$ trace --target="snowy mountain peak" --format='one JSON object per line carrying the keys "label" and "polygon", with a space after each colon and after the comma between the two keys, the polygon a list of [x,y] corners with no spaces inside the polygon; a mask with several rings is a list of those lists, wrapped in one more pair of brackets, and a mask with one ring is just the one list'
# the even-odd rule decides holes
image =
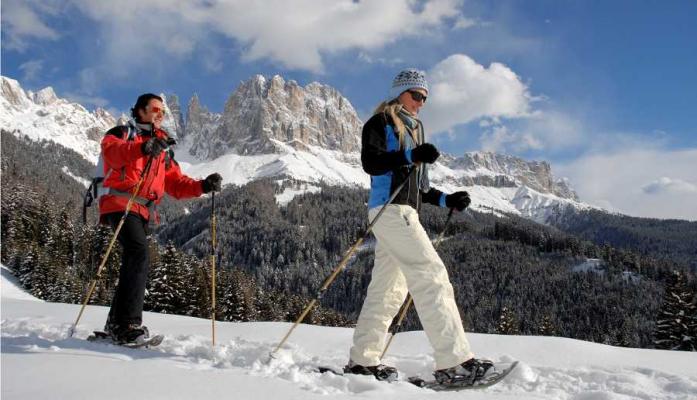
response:
{"label": "snowy mountain peak", "polygon": [[[241,84],[230,96],[222,113],[213,113],[201,104],[196,94],[188,102],[186,120],[182,115],[177,95],[163,95],[167,112],[163,127],[178,138],[177,158],[186,173],[195,177],[203,177],[214,172],[222,173],[225,183],[243,184],[261,178],[289,179],[308,189],[317,188],[320,182],[337,185],[369,187],[370,177],[360,168],[360,133],[362,124],[349,101],[332,87],[314,82],[303,87],[278,75],[268,78],[256,75]],[[550,164],[543,161],[528,161],[514,156],[485,152],[471,152],[460,157],[444,154],[429,169],[432,186],[449,193],[463,189],[471,193],[472,209],[517,214],[543,223],[568,207],[585,208],[567,182],[553,178]],[[108,129],[127,120],[124,115],[117,120],[102,108],[90,112],[80,105],[58,97],[50,87],[34,93],[24,91],[17,81],[2,76],[0,103],[0,127],[17,135],[24,135],[33,140],[50,140],[74,150],[91,162],[96,163],[101,138]]]}
{"label": "snowy mountain peak", "polygon": [[[514,156],[489,152],[466,152],[462,158],[455,159],[450,167],[454,166],[475,172],[483,178],[481,184],[490,181],[491,186],[527,186],[539,192],[552,194],[564,198],[578,200],[578,196],[570,187],[567,180],[555,179],[552,173],[550,164],[546,161],[526,160]],[[492,179],[485,179],[486,175]]]}
{"label": "snowy mountain peak", "polygon": [[198,99],[190,101],[185,131],[189,154],[200,160],[211,160],[227,154],[249,155],[283,153],[287,144],[294,148],[307,150],[311,146],[347,152],[359,151],[361,122],[351,104],[335,89],[319,83],[312,83],[303,88],[294,80],[286,80],[278,74],[269,79],[257,74],[240,84],[227,100],[222,115],[212,114],[200,106]]}
{"label": "snowy mountain peak", "polygon": [[1,76],[0,106],[0,127],[19,136],[23,135],[35,141],[49,140],[74,150],[90,161],[96,163],[99,152],[99,142],[104,132],[116,124],[116,119],[103,109],[98,109],[91,113],[81,105],[59,97],[55,93],[51,87],[44,88],[35,93],[25,92],[17,81],[7,77]]}
{"label": "snowy mountain peak", "polygon": [[54,91],[52,87],[49,86],[35,93],[33,97],[36,104],[44,105],[46,106],[52,104],[58,100],[58,98]]}
{"label": "snowy mountain peak", "polygon": [[1,94],[3,99],[14,109],[19,109],[30,106],[33,102],[21,87],[18,81],[2,76],[1,79]]}
{"label": "snowy mountain peak", "polygon": [[184,133],[184,121],[179,102],[178,96],[174,94],[167,94],[169,95],[162,94],[161,96],[164,101],[164,107],[166,111],[165,117],[163,121],[162,128],[168,132],[172,136],[176,138],[182,137]]}

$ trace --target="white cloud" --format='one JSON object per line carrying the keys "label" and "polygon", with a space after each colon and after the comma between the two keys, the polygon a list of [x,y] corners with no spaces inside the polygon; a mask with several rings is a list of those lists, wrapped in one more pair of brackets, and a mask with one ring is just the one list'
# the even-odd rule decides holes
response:
{"label": "white cloud", "polygon": [[32,81],[36,79],[43,68],[43,60],[32,60],[22,63],[18,68],[23,73],[22,80],[25,81]]}
{"label": "white cloud", "polygon": [[531,112],[526,118],[507,124],[499,118],[485,119],[480,120],[479,125],[484,131],[479,138],[482,150],[495,152],[510,153],[520,153],[528,151],[560,152],[575,148],[586,147],[588,136],[584,136],[585,129],[581,122],[563,112],[552,110]]}
{"label": "white cloud", "polygon": [[28,46],[28,40],[33,39],[55,40],[59,38],[58,32],[47,25],[44,21],[45,16],[55,15],[58,11],[55,1],[6,0],[2,2],[2,21],[3,41],[2,46],[6,49],[14,50],[22,52],[26,50]]}
{"label": "white cloud", "polygon": [[491,129],[484,132],[480,137],[480,141],[482,146],[482,150],[492,152],[517,153],[532,150],[542,150],[545,146],[539,139],[530,133],[520,132],[511,132],[508,127],[501,125],[494,125]]}
{"label": "white cloud", "polygon": [[422,109],[422,116],[429,131],[433,133],[445,132],[460,124],[486,117],[518,118],[530,116],[532,98],[527,87],[510,68],[500,63],[492,63],[488,68],[479,64],[465,54],[454,54],[441,61],[430,70],[427,77],[430,88],[428,104]]}
{"label": "white cloud", "polygon": [[388,66],[392,67],[397,65],[404,64],[405,61],[401,58],[398,57],[394,58],[379,57],[375,57],[365,52],[360,52],[358,55],[358,59],[363,62],[369,64],[379,64]]}
{"label": "white cloud", "polygon": [[[65,97],[71,101],[82,105],[86,107],[91,106],[97,107],[104,108],[109,104],[108,100],[102,97],[96,96],[92,96],[71,92],[66,92]],[[119,115],[117,114],[111,114],[114,115]]]}
{"label": "white cloud", "polygon": [[[191,56],[196,49],[215,46],[215,38],[224,37],[231,39],[242,46],[242,59],[250,61],[267,59],[289,68],[317,72],[323,72],[323,54],[348,50],[374,50],[406,37],[420,34],[430,29],[437,29],[443,24],[459,16],[458,8],[463,0],[431,0],[418,4],[410,0],[329,1],[317,0],[274,0],[255,2],[232,0],[213,2],[202,2],[159,0],[127,0],[116,2],[97,0],[84,0],[74,3],[88,16],[98,22],[109,59],[123,58],[126,54],[135,55],[137,60],[152,54],[179,57]],[[149,29],[123,29],[129,26],[141,26]]]}
{"label": "white cloud", "polygon": [[[668,177],[662,177],[650,183],[642,188],[643,191],[648,194],[677,193],[697,193],[697,185],[680,179],[672,179]],[[695,204],[696,208],[697,204]]]}
{"label": "white cloud", "polygon": [[466,29],[474,26],[478,24],[477,20],[469,18],[463,16],[459,16],[456,20],[453,26],[453,29],[457,30]]}
{"label": "white cloud", "polygon": [[583,156],[567,164],[554,166],[560,176],[569,176],[572,185],[583,201],[632,216],[697,220],[697,149],[671,150],[656,148],[648,149],[643,145],[603,153],[597,152]]}

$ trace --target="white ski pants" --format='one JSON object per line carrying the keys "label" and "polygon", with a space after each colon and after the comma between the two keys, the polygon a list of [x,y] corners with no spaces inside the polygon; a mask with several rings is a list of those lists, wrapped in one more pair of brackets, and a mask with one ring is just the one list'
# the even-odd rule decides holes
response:
{"label": "white ski pants", "polygon": [[[386,334],[391,323],[410,291],[422,325],[435,353],[436,370],[453,367],[473,357],[463,327],[447,271],[420,222],[417,213],[411,206],[389,204],[373,228],[373,232],[377,239],[372,277],[354,333],[350,357],[355,363],[366,366],[378,365],[386,342]],[[379,211],[379,207],[369,210],[369,220],[372,221]]]}

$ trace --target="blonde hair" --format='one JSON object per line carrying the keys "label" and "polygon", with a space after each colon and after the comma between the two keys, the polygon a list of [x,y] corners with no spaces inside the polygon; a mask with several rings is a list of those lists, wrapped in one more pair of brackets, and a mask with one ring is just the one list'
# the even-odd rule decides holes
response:
{"label": "blonde hair", "polygon": [[393,99],[393,100],[381,102],[375,109],[372,115],[376,115],[380,113],[385,114],[390,116],[393,122],[399,141],[401,147],[405,146],[404,145],[404,135],[406,131],[406,127],[401,119],[398,115],[399,111],[403,108],[403,105],[399,103],[397,99]]}

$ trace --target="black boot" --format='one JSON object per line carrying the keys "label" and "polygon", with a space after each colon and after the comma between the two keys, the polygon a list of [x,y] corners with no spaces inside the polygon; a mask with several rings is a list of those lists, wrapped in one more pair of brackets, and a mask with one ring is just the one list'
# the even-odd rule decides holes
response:
{"label": "black boot", "polygon": [[387,381],[389,382],[396,381],[398,377],[398,373],[396,368],[382,364],[374,366],[365,366],[357,364],[350,360],[348,364],[344,368],[344,372],[348,374],[367,375],[373,375],[378,381]]}
{"label": "black boot", "polygon": [[124,345],[135,344],[140,344],[149,338],[149,332],[146,326],[135,324],[118,324],[107,322],[105,328],[105,332],[109,334],[115,343]]}

